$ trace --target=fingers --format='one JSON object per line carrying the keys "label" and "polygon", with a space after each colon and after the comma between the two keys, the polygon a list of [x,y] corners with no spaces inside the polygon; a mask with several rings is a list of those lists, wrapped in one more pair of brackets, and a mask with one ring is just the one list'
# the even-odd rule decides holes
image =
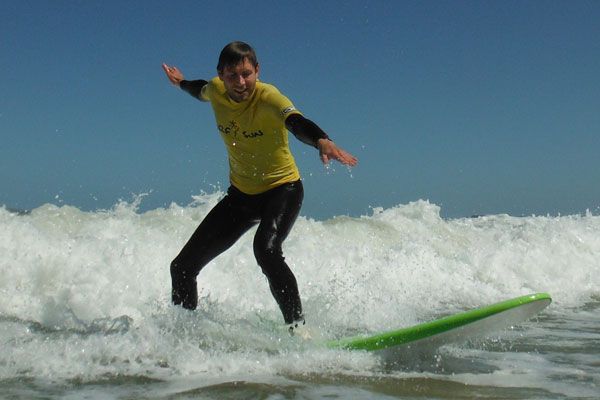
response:
{"label": "fingers", "polygon": [[335,159],[344,165],[352,166],[356,165],[358,161],[355,157],[348,153],[342,150],[341,150],[339,154]]}
{"label": "fingers", "polygon": [[357,159],[349,153],[341,149],[337,148],[335,154],[335,159],[341,163],[345,165],[353,166],[357,164]]}
{"label": "fingers", "polygon": [[164,63],[163,62],[162,67],[171,83],[175,85],[179,85],[180,81],[183,80],[183,76],[181,72],[179,71],[177,67],[166,65],[168,64]]}
{"label": "fingers", "polygon": [[345,151],[337,147],[333,142],[329,142],[326,146],[322,147],[320,153],[321,159],[324,164],[328,164],[331,159],[337,160],[339,162],[344,165],[353,166],[357,165],[358,161],[356,157]]}
{"label": "fingers", "polygon": [[162,66],[163,69],[167,75],[169,79],[172,79],[174,71],[177,68],[166,65],[168,64],[163,63]]}

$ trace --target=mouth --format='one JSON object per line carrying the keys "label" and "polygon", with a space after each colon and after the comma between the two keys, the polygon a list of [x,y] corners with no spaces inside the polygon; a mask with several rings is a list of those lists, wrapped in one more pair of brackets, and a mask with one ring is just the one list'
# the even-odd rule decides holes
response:
{"label": "mouth", "polygon": [[240,88],[236,88],[232,87],[229,91],[229,95],[233,100],[237,102],[242,101],[246,99],[250,96],[249,88],[248,87]]}
{"label": "mouth", "polygon": [[234,100],[239,101],[243,100],[248,97],[248,94],[247,89],[240,90],[236,89],[234,89],[232,94],[232,98],[234,98]]}

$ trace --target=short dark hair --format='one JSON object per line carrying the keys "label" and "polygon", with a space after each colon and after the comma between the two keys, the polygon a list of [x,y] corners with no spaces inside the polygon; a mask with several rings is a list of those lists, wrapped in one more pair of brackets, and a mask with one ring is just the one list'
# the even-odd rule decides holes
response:
{"label": "short dark hair", "polygon": [[247,59],[255,68],[258,64],[256,54],[253,48],[249,44],[239,41],[234,41],[225,46],[221,52],[219,57],[217,69],[221,73],[225,67],[235,66]]}

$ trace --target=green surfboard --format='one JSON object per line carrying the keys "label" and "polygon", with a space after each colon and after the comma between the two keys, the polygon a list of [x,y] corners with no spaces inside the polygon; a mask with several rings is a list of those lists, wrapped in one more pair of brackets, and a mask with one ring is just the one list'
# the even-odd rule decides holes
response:
{"label": "green surfboard", "polygon": [[328,341],[325,346],[332,348],[373,351],[381,350],[396,346],[414,344],[419,341],[426,341],[440,345],[468,339],[511,327],[526,320],[539,312],[550,304],[552,300],[548,293],[538,293],[519,297],[497,303],[406,328],[384,332],[370,336],[357,336]]}

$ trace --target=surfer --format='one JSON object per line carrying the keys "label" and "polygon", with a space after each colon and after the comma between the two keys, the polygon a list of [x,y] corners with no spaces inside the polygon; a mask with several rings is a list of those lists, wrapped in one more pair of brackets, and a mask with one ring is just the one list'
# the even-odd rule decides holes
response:
{"label": "surfer", "polygon": [[226,195],[208,214],[170,265],[173,303],[188,309],[196,309],[198,300],[196,277],[205,265],[232,245],[253,226],[258,225],[253,244],[254,255],[268,281],[272,293],[292,334],[295,328],[305,323],[296,279],[282,255],[282,244],[290,231],[299,213],[303,198],[303,187],[298,169],[289,148],[287,131],[292,132],[299,140],[318,149],[322,162],[327,164],[331,159],[352,167],[358,163],[355,157],[337,146],[319,126],[302,115],[276,87],[259,81],[259,64],[252,46],[242,42],[231,42],[220,52],[217,68],[218,76],[210,80],[185,80],[181,71],[176,67],[162,64],[169,81],[201,101],[210,102],[215,115],[217,126],[228,152],[230,185]]}

